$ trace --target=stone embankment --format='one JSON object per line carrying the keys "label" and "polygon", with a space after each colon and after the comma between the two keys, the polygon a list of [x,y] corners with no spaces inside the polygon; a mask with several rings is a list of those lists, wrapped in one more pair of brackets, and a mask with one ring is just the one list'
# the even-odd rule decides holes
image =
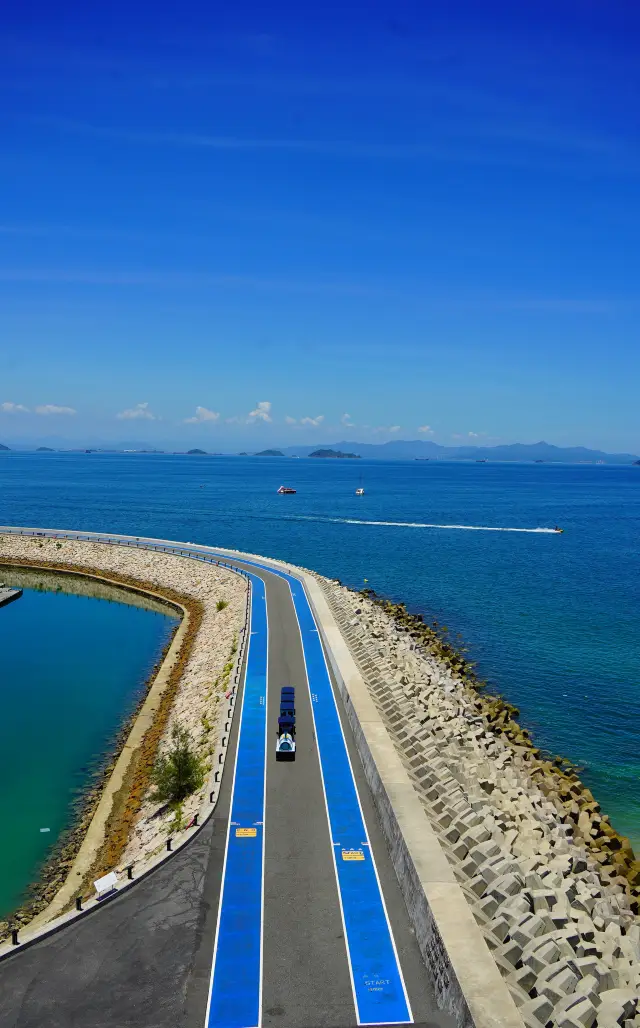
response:
{"label": "stone embankment", "polygon": [[360,670],[500,970],[528,1028],[614,1028],[640,1028],[640,867],[627,840],[616,833],[593,797],[567,762],[546,760],[514,719],[519,712],[498,698],[483,695],[470,665],[439,634],[399,605],[378,601],[317,576]]}
{"label": "stone embankment", "polygon": [[[11,925],[23,926],[39,913],[38,924],[54,916],[77,894],[88,893],[95,878],[116,867],[139,866],[165,849],[167,836],[189,823],[203,799],[199,793],[188,798],[178,812],[151,800],[150,774],[157,755],[168,746],[173,726],[178,723],[187,728],[204,761],[210,765],[227,705],[222,701],[228,689],[240,630],[244,621],[247,581],[225,569],[165,553],[89,542],[13,536],[0,537],[0,566],[17,564],[97,576],[122,585],[148,591],[184,611],[177,652],[159,664],[147,686],[147,695],[162,674],[166,677],[150,723],[133,748],[130,741],[136,728],[136,715],[121,734],[119,750],[125,745],[133,750],[118,789],[114,791],[106,822],[96,826],[100,801],[107,794],[118,755],[114,755],[97,786],[88,789],[80,816],[32,889],[32,899],[11,917]],[[95,835],[88,859],[81,860],[91,834]],[[91,579],[82,578],[83,590]]]}

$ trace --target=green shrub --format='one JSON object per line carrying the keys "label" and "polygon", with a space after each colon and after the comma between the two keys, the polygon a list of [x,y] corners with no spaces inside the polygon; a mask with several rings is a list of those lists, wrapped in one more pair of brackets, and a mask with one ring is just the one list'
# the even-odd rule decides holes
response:
{"label": "green shrub", "polygon": [[186,826],[183,809],[183,806],[181,802],[177,802],[172,805],[173,818],[166,827],[168,834],[178,833],[183,830]]}
{"label": "green shrub", "polygon": [[204,762],[193,749],[189,732],[177,723],[172,729],[172,743],[169,751],[158,758],[153,769],[151,779],[155,787],[152,798],[157,801],[177,804],[201,788],[204,783],[207,769]]}
{"label": "green shrub", "polygon": [[218,600],[216,605],[216,609],[218,612],[224,610],[228,605],[228,601],[221,599],[219,600]]}

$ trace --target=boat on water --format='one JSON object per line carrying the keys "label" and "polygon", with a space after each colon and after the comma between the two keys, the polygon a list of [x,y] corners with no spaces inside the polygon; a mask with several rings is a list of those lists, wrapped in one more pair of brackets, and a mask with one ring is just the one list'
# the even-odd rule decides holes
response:
{"label": "boat on water", "polygon": [[355,495],[357,496],[361,496],[365,494],[365,491],[363,487],[358,487],[355,491]]}
{"label": "boat on water", "polygon": [[555,526],[554,531],[555,532],[559,534],[563,534],[565,530],[557,526]]}
{"label": "boat on water", "polygon": [[296,489],[282,485],[277,490],[277,494],[296,494]]}

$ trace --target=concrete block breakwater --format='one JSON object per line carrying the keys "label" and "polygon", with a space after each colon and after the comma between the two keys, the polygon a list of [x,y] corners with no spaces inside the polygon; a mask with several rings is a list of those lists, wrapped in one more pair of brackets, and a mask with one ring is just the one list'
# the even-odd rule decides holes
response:
{"label": "concrete block breakwater", "polygon": [[571,767],[545,760],[515,720],[517,710],[497,698],[479,693],[469,664],[432,629],[401,606],[358,594],[326,579],[316,576],[353,656],[497,966],[528,1028],[578,1028],[640,1027],[640,867],[627,840],[618,835]]}

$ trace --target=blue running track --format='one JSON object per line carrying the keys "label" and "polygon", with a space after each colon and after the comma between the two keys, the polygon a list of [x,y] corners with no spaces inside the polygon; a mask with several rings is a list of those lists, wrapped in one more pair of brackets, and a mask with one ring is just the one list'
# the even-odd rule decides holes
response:
{"label": "blue running track", "polygon": [[358,1024],[365,1025],[407,1023],[413,1019],[370,845],[345,740],[318,630],[302,582],[272,567],[237,557],[243,564],[263,569],[288,581],[299,622],[312,705],[339,892]]}
{"label": "blue running track", "polygon": [[251,601],[250,634],[228,832],[206,1025],[214,1028],[256,1028],[261,1022],[264,818],[266,767],[267,658],[268,640],[265,587],[263,580],[250,574],[252,586]]}
{"label": "blue running track", "polygon": [[334,858],[343,914],[358,1023],[363,1025],[412,1022],[412,1016],[362,812],[348,752],[318,630],[302,583],[292,578],[289,582],[301,630],[325,795],[333,845]]}

